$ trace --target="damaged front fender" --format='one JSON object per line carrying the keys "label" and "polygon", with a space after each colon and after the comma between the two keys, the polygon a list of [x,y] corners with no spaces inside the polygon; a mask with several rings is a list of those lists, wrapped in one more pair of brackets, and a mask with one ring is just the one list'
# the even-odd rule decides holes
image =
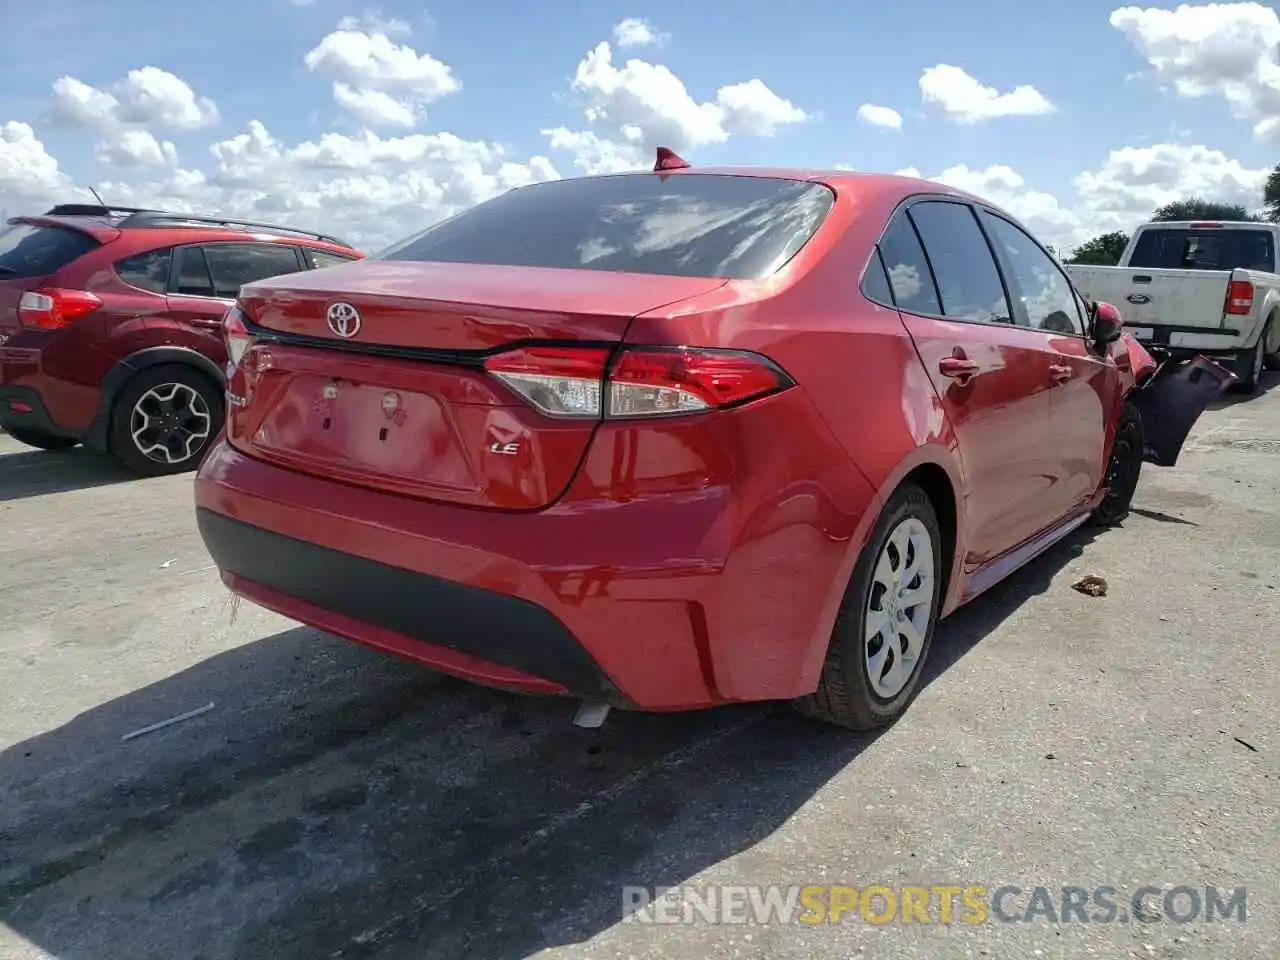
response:
{"label": "damaged front fender", "polygon": [[1179,361],[1167,356],[1158,361],[1141,345],[1135,344],[1153,365],[1147,369],[1147,375],[1136,377],[1137,386],[1128,397],[1140,413],[1144,435],[1144,460],[1157,466],[1174,466],[1188,435],[1202,413],[1236,379],[1234,374],[1219,364],[1203,356]]}

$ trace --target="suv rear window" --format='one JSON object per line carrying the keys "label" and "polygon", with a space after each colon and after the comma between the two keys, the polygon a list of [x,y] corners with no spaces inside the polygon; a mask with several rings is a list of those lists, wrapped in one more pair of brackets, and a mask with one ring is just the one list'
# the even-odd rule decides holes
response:
{"label": "suv rear window", "polygon": [[1154,228],[1143,230],[1138,239],[1128,266],[1133,268],[1154,269],[1227,270],[1241,268],[1271,272],[1275,267],[1274,248],[1270,231],[1253,229],[1224,229],[1192,230],[1188,228]]}
{"label": "suv rear window", "polygon": [[486,264],[599,270],[681,276],[753,279],[768,276],[787,263],[814,234],[834,203],[834,193],[824,185],[792,180],[748,176],[683,174],[671,175],[627,174],[553,181],[519,188],[465,211],[377,255],[372,259]]}
{"label": "suv rear window", "polygon": [[0,230],[0,280],[48,276],[100,245],[96,239],[79,231],[65,228],[19,223]]}

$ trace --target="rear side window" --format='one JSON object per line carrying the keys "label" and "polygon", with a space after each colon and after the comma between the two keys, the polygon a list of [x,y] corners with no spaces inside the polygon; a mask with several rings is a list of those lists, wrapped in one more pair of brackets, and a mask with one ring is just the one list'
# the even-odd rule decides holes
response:
{"label": "rear side window", "polygon": [[970,207],[961,203],[929,201],[912,205],[909,214],[916,226],[936,279],[944,316],[954,319],[977,322],[1011,322],[1011,314],[1000,275],[991,251]]}
{"label": "rear side window", "polygon": [[1275,253],[1272,235],[1268,230],[1245,229],[1224,229],[1192,230],[1188,228],[1150,228],[1140,233],[1128,266],[1144,269],[1226,270],[1241,268],[1271,272],[1275,267]]}
{"label": "rear side window", "polygon": [[303,254],[310,268],[317,269],[349,262],[357,258],[342,256],[328,252],[303,247]]}
{"label": "rear side window", "polygon": [[885,232],[879,244],[880,251],[892,290],[894,303],[901,310],[916,314],[937,316],[942,314],[930,268],[914,228],[904,212],[898,214]]}
{"label": "rear side window", "polygon": [[894,301],[888,276],[878,250],[874,250],[871,258],[865,270],[861,286],[863,295],[874,302],[888,306],[894,306]]}
{"label": "rear side window", "polygon": [[4,228],[0,227],[0,280],[42,277],[53,273],[101,245],[93,237],[79,231],[65,228],[20,223]]}
{"label": "rear side window", "polygon": [[158,293],[164,293],[167,289],[173,252],[172,248],[163,248],[158,250],[148,251],[118,261],[114,266],[117,275],[132,286]]}
{"label": "rear side window", "polygon": [[278,244],[233,243],[206,244],[204,248],[212,278],[216,296],[222,298],[236,298],[243,285],[274,276],[298,272],[302,269],[294,246]]}
{"label": "rear side window", "polygon": [[834,203],[834,193],[823,185],[799,181],[747,176],[684,174],[669,175],[629,174],[553,181],[519,188],[465,211],[379,254],[375,259],[487,264],[615,271],[678,276],[753,279],[769,276],[789,261],[815,233]]}

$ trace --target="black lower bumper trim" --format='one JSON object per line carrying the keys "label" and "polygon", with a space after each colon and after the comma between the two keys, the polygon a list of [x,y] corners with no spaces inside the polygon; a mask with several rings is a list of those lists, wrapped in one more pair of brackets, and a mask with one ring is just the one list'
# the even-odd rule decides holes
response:
{"label": "black lower bumper trim", "polygon": [[[66,430],[54,423],[39,393],[31,387],[0,387],[0,424],[7,428],[19,428],[55,437],[77,438],[77,434]],[[25,405],[30,410],[17,410],[13,408],[14,403]]]}
{"label": "black lower bumper trim", "polygon": [[196,518],[201,536],[214,561],[222,569],[290,597],[343,616],[557,683],[576,695],[615,699],[616,695],[597,664],[553,613],[530,601],[372,561],[259,528],[200,507]]}

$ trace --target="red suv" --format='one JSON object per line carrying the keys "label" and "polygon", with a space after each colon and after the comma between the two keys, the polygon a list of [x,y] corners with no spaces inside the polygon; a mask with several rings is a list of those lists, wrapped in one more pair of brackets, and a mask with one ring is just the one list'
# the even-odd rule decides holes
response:
{"label": "red suv", "polygon": [[347,262],[362,255],[338,239],[274,225],[140,209],[70,204],[55,207],[45,215],[13,218],[0,234],[0,426],[20,442],[49,451],[84,443],[112,454],[134,472],[145,475],[175,473],[193,468],[222,427],[226,354],[220,324],[243,284],[269,277]]}
{"label": "red suv", "polygon": [[1011,216],[977,198],[925,181],[886,176],[780,170],[693,170],[667,155],[654,171],[528,185],[481,204],[363,262],[246,285],[225,326],[233,360],[226,431],[197,471],[194,502],[202,538],[231,590],[288,617],[483,683],[592,700],[584,724],[610,704],[666,711],[764,699],[795,699],[807,712],[856,729],[883,725],[901,713],[917,688],[936,622],[1087,521],[1114,523],[1125,517],[1144,459],[1171,465],[1188,429],[1231,376],[1205,360],[1160,365],[1122,329],[1117,310],[1080,299],[1058,262]]}

